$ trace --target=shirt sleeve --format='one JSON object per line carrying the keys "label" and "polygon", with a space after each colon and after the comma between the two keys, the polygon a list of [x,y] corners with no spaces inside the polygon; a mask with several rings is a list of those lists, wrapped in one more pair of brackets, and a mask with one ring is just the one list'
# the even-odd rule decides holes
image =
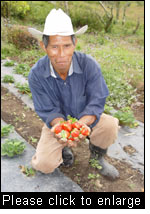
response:
{"label": "shirt sleeve", "polygon": [[31,90],[33,102],[35,110],[38,115],[46,124],[49,128],[51,128],[50,124],[53,119],[60,117],[65,119],[64,115],[63,115],[59,106],[54,105],[54,104],[50,98],[46,93],[41,85],[39,81],[36,80],[29,74],[28,80],[30,89]]}
{"label": "shirt sleeve", "polygon": [[93,128],[97,123],[100,119],[100,117],[104,110],[104,107],[106,99],[109,94],[109,92],[101,71],[101,69],[98,63],[92,59],[90,59],[86,64],[85,68],[86,72],[85,70],[86,78],[85,76],[86,81],[86,85],[85,94],[87,102],[87,104],[83,111],[78,115],[79,120],[82,116],[89,115],[95,115],[96,117],[96,118],[95,122],[89,127]]}

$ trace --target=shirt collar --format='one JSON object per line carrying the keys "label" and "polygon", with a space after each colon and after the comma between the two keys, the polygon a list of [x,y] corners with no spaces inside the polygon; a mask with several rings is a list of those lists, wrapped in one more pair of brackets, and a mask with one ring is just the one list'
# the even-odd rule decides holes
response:
{"label": "shirt collar", "polygon": [[[51,60],[50,63],[50,75],[55,78],[57,78],[56,74],[55,73],[54,69],[51,63]],[[71,63],[71,67],[70,65],[68,76],[71,76],[73,73],[73,60]]]}
{"label": "shirt collar", "polygon": [[[81,69],[79,64],[75,53],[74,53],[72,58],[72,62],[69,70],[69,76],[70,76],[74,73],[82,74],[83,72]],[[52,64],[51,66],[51,62],[49,58],[48,57],[47,55],[46,58],[46,68],[44,73],[44,77],[46,78],[50,76],[55,77],[53,78],[57,78],[56,74],[55,73]]]}

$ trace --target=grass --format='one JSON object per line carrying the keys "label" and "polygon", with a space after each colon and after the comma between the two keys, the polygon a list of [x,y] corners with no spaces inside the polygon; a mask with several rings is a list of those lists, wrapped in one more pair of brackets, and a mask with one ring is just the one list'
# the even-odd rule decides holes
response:
{"label": "grass", "polygon": [[[132,102],[136,100],[136,87],[144,78],[144,60],[143,51],[135,52],[136,48],[134,49],[129,48],[130,44],[126,41],[127,45],[126,49],[123,42],[123,46],[121,40],[113,40],[113,37],[105,35],[103,39],[104,44],[100,45],[99,42],[93,43],[94,39],[98,41],[97,37],[102,37],[99,34],[95,39],[93,35],[88,36],[86,35],[78,39],[79,44],[78,46],[86,53],[91,55],[100,63],[102,71],[110,92],[110,95],[107,100],[107,104],[118,108],[128,106],[130,106]],[[85,47],[85,40],[87,41],[87,45]],[[129,83],[132,82],[132,85]]]}

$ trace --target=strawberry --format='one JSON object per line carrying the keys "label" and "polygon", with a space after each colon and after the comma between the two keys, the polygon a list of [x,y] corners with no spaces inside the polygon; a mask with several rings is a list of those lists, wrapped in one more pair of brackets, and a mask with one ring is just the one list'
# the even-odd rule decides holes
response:
{"label": "strawberry", "polygon": [[65,130],[69,132],[71,132],[72,128],[72,124],[70,122],[66,121],[63,123],[62,122],[62,126],[63,130]]}
{"label": "strawberry", "polygon": [[62,130],[62,126],[61,125],[57,125],[54,130],[55,134],[57,134],[61,132]]}
{"label": "strawberry", "polygon": [[72,125],[73,129],[74,128],[80,129],[82,126],[83,125],[77,122],[74,122]]}
{"label": "strawberry", "polygon": [[86,127],[82,127],[81,132],[82,135],[87,136],[89,135],[89,131]]}
{"label": "strawberry", "polygon": [[70,135],[70,133],[66,130],[62,130],[61,133],[61,137],[63,138],[67,138],[68,139]]}
{"label": "strawberry", "polygon": [[79,136],[80,133],[78,129],[76,128],[74,128],[71,133],[72,137],[74,137],[74,138]]}

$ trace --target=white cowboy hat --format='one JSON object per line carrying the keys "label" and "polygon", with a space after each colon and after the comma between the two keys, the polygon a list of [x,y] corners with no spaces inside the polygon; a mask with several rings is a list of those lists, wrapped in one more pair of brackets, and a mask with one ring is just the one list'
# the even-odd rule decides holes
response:
{"label": "white cowboy hat", "polygon": [[39,40],[42,40],[42,36],[43,34],[46,35],[51,36],[49,35],[54,35],[67,36],[75,34],[75,35],[79,35],[85,33],[88,28],[88,26],[86,25],[81,28],[76,32],[74,32],[71,20],[71,18],[65,13],[60,9],[56,10],[57,9],[52,9],[46,18],[45,23],[44,29],[43,33],[33,28],[28,28],[28,31],[35,37]]}

